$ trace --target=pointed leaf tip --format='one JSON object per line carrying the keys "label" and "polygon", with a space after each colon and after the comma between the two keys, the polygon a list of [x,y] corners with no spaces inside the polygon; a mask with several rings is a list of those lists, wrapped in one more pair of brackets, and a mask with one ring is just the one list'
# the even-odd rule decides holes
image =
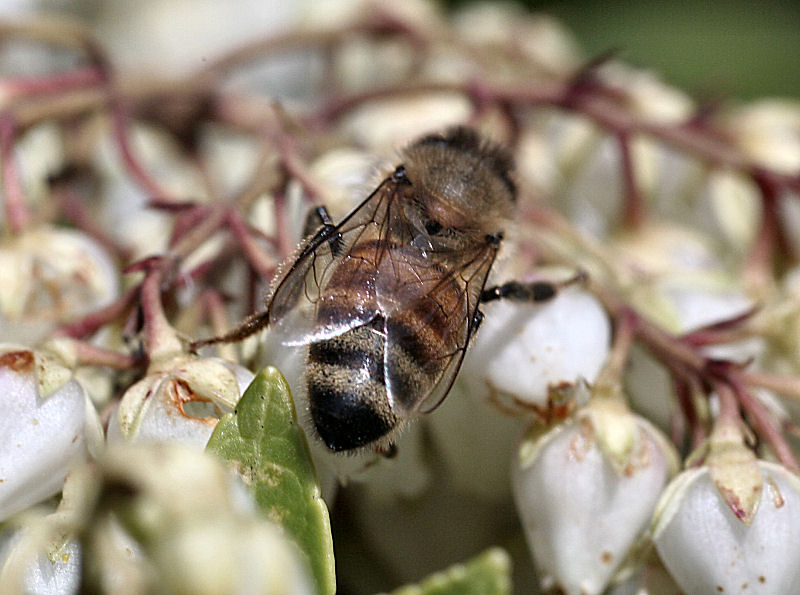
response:
{"label": "pointed leaf tip", "polygon": [[326,595],[335,593],[334,559],[328,510],[321,496],[305,435],[298,424],[294,404],[288,384],[282,374],[275,367],[266,367],[256,376],[237,405],[235,413],[221,418],[206,448],[227,460],[252,490],[260,510],[266,516],[284,528],[306,555],[319,593]]}

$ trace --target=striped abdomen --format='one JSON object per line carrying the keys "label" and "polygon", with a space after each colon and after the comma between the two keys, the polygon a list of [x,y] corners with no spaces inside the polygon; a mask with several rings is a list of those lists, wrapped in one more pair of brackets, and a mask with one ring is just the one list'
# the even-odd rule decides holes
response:
{"label": "striped abdomen", "polygon": [[[365,446],[389,434],[429,393],[450,362],[459,342],[466,340],[463,290],[452,280],[444,283],[420,280],[420,271],[404,258],[398,249],[388,251],[384,258],[391,262],[392,278],[378,278],[358,257],[361,250],[353,249],[350,258],[341,262],[325,288],[325,299],[319,303],[318,319],[323,326],[337,320],[346,320],[360,308],[368,312],[383,312],[369,322],[333,338],[310,344],[306,374],[310,413],[319,435],[331,450],[342,451]],[[381,308],[376,305],[376,285],[381,296]],[[374,245],[365,247],[374,255]],[[426,274],[433,275],[436,271],[426,270]]]}

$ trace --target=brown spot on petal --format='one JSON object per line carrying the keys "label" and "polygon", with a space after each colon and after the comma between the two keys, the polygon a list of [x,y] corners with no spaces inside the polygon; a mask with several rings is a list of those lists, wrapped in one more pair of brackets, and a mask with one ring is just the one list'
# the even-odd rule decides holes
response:
{"label": "brown spot on petal", "polygon": [[32,425],[36,426],[39,425],[39,420],[37,418],[33,418],[32,423]]}
{"label": "brown spot on petal", "polygon": [[781,508],[785,503],[779,488],[775,482],[771,477],[767,477],[766,482],[768,485],[770,494],[772,495],[772,501],[775,508]]}
{"label": "brown spot on petal", "polygon": [[572,459],[581,462],[595,445],[595,439],[594,430],[591,424],[586,418],[580,421],[580,427],[570,442],[569,453]]}
{"label": "brown spot on petal", "polygon": [[604,551],[601,555],[600,559],[603,564],[610,564],[613,560],[613,554],[607,551]]}
{"label": "brown spot on petal", "polygon": [[759,584],[760,583],[764,584],[766,582],[766,578],[762,575],[758,577]]}
{"label": "brown spot on petal", "polygon": [[23,373],[27,373],[32,371],[34,363],[34,356],[32,352],[27,350],[25,351],[20,351],[10,352],[0,355],[0,367],[7,367],[16,372]]}
{"label": "brown spot on petal", "polygon": [[719,584],[716,588],[717,591],[720,592],[724,592],[724,588],[720,585]]}
{"label": "brown spot on petal", "polygon": [[210,426],[215,427],[223,412],[215,405],[213,406],[218,416],[197,416],[186,410],[186,405],[190,403],[213,403],[210,399],[197,395],[192,389],[187,382],[180,380],[172,380],[168,386],[169,396],[179,413],[185,417],[193,419]]}
{"label": "brown spot on petal", "polygon": [[627,477],[632,477],[640,470],[648,468],[653,462],[655,455],[653,446],[644,431],[640,429],[638,430],[639,438],[638,442],[639,447],[635,453],[629,459],[623,471],[623,475]]}

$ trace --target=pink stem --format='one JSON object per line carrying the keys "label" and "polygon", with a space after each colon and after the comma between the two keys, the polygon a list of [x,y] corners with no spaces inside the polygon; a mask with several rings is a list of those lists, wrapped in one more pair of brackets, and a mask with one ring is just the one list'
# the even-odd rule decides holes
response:
{"label": "pink stem", "polygon": [[4,83],[13,96],[22,96],[63,92],[75,88],[97,84],[104,82],[106,78],[104,72],[95,66],[88,66],[63,73],[59,73],[9,80]]}
{"label": "pink stem", "polygon": [[743,380],[739,374],[732,371],[730,375],[730,380],[738,398],[739,402],[751,421],[758,435],[765,439],[780,462],[792,471],[800,472],[800,465],[790,446],[784,437],[780,428],[776,423],[763,403],[754,397],[746,387]]}
{"label": "pink stem", "polygon": [[24,199],[24,193],[20,177],[18,163],[14,154],[15,124],[10,115],[5,113],[0,113],[0,160],[2,160],[2,170],[3,186],[5,194],[5,211],[9,227],[13,233],[18,234],[27,226],[30,220],[30,215]]}
{"label": "pink stem", "polygon": [[144,317],[144,328],[146,336],[146,351],[151,360],[160,355],[180,351],[181,345],[164,312],[161,296],[162,263],[161,259],[153,259],[146,274],[141,286],[141,304]]}
{"label": "pink stem", "polygon": [[762,219],[758,235],[749,253],[743,269],[743,277],[757,287],[766,287],[772,277],[772,266],[778,235],[777,191],[776,187],[766,179],[758,177],[756,181],[760,189],[762,198]]}
{"label": "pink stem", "polygon": [[62,213],[77,227],[81,229],[111,252],[118,256],[120,260],[124,261],[128,260],[128,251],[98,225],[91,216],[82,200],[70,189],[54,189],[53,194],[55,199],[59,202]]}
{"label": "pink stem", "polygon": [[[275,259],[265,252],[254,239],[240,213],[236,210],[231,210],[228,217],[228,221],[233,235],[241,247],[245,254],[250,265],[258,272],[260,276],[267,280],[271,279],[274,274],[276,267]],[[276,226],[278,217],[276,212]]]}
{"label": "pink stem", "polygon": [[62,327],[56,332],[56,336],[65,336],[72,337],[77,339],[89,337],[99,330],[102,326],[106,325],[120,316],[130,308],[136,300],[139,293],[139,288],[135,287],[130,289],[113,303],[100,310],[91,313],[76,321]]}
{"label": "pink stem", "polygon": [[161,200],[169,201],[174,199],[172,193],[168,192],[149,175],[139,161],[131,147],[128,128],[129,122],[129,114],[119,98],[112,98],[110,104],[113,129],[116,140],[120,150],[123,162],[131,175],[148,194]]}
{"label": "pink stem", "polygon": [[136,360],[131,354],[124,354],[100,347],[81,341],[76,340],[72,344],[75,350],[78,362],[83,365],[105,366],[117,369],[123,370],[132,368],[136,364]]}
{"label": "pink stem", "polygon": [[622,168],[622,178],[625,191],[624,218],[624,225],[629,229],[639,229],[644,222],[646,213],[643,197],[637,182],[630,141],[630,134],[626,132],[618,132],[616,136],[618,141]]}

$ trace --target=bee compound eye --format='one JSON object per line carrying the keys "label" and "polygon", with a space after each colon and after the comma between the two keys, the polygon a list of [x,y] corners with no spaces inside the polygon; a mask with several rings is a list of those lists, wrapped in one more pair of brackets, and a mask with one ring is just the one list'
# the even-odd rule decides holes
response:
{"label": "bee compound eye", "polygon": [[398,165],[392,175],[392,180],[397,183],[408,182],[407,174],[405,165]]}
{"label": "bee compound eye", "polygon": [[429,220],[425,222],[425,229],[428,234],[432,236],[438,234],[444,228],[440,222],[433,220]]}

